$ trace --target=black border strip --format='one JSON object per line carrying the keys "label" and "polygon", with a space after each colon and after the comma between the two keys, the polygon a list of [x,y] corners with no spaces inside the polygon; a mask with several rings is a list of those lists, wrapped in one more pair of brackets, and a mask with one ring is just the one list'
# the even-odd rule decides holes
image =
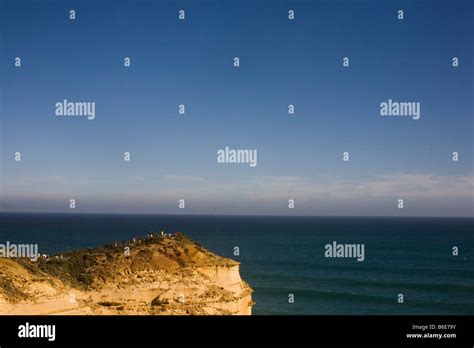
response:
{"label": "black border strip", "polygon": [[[474,316],[326,316],[228,316],[224,317],[210,316],[0,316],[0,344],[2,348],[10,345],[38,343],[52,345],[64,344],[137,345],[153,344],[168,345],[191,344],[196,345],[269,344],[299,345],[304,344],[382,344],[397,345],[401,344],[434,346],[439,345],[474,347]],[[54,342],[49,342],[47,338],[18,338],[18,327],[26,323],[38,325],[55,325],[56,338]],[[456,338],[407,338],[407,334],[413,333],[432,334],[456,333]],[[427,330],[414,329],[412,325],[429,325]],[[442,325],[456,325],[456,329],[448,329]]]}

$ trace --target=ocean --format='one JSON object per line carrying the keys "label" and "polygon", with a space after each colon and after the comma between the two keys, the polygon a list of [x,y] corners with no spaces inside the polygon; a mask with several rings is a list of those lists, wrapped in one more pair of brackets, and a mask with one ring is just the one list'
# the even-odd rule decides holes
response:
{"label": "ocean", "polygon": [[[124,215],[0,213],[0,243],[38,243],[40,253],[52,254],[67,250],[90,247],[127,239],[155,231],[183,232],[213,252],[241,262],[241,276],[254,288],[253,298],[256,303],[252,314],[272,315],[285,314],[305,315],[312,314],[334,315],[339,314],[355,315],[374,314],[390,315],[399,314],[474,314],[474,218],[304,217],[246,216]],[[325,245],[333,242],[363,244],[366,258],[360,263],[354,258],[325,258]],[[452,256],[453,246],[459,247],[459,256]],[[234,256],[234,247],[239,247],[240,256]],[[403,294],[404,302],[398,303],[398,294]],[[295,302],[288,301],[291,293]]]}

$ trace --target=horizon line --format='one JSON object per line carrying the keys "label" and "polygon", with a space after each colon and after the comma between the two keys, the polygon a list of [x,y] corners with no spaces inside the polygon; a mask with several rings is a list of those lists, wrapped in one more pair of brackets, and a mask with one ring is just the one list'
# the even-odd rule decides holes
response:
{"label": "horizon line", "polygon": [[287,215],[265,214],[216,214],[208,213],[210,214],[190,213],[185,214],[179,213],[137,213],[105,212],[44,212],[22,211],[0,211],[0,214],[41,214],[70,215],[129,215],[144,216],[142,215],[151,216],[200,216],[231,217],[297,217],[320,218],[451,218],[474,219],[474,216],[451,216],[429,215],[411,215],[407,216],[393,215],[313,215],[301,214]]}

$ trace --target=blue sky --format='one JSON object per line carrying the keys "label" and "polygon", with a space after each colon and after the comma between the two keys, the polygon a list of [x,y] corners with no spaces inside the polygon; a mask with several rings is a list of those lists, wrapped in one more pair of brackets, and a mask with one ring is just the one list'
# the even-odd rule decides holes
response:
{"label": "blue sky", "polygon": [[[250,214],[473,216],[473,5],[471,1],[67,1],[2,1],[0,10],[1,166],[2,211],[26,211],[69,212],[68,199],[76,198],[78,212]],[[387,99],[421,102],[421,118],[416,121],[406,118],[384,118],[379,115],[379,104]],[[258,150],[258,167],[217,164],[216,150],[226,147]],[[96,119],[55,117],[54,104],[63,100],[96,102]],[[296,115],[287,115],[287,104],[295,104]],[[123,68],[123,57],[131,57],[132,67]],[[460,67],[451,67],[452,56],[460,57]],[[186,10],[186,21],[177,20],[179,9]],[[296,20],[287,20],[288,9],[295,9]],[[186,104],[186,115],[178,115],[178,104]],[[124,151],[131,152],[132,162],[123,163]],[[177,200],[186,199],[186,209],[177,209]],[[459,152],[460,162],[451,162],[451,152]],[[405,199],[405,209],[397,209],[397,198]],[[343,56],[350,57],[350,68],[342,67]],[[76,21],[69,21],[68,10],[76,10]],[[405,20],[397,20],[397,9],[404,9]],[[232,59],[240,56],[241,67],[233,68]],[[22,59],[22,68],[16,68],[13,63],[16,56]],[[22,162],[13,161],[16,150],[22,152]],[[350,152],[350,162],[342,162],[343,151]],[[295,209],[287,209],[290,197],[296,200]]]}

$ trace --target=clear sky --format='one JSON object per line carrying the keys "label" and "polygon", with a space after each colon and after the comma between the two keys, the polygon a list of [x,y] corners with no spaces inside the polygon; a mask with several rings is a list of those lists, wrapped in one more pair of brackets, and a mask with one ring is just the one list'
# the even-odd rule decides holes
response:
{"label": "clear sky", "polygon": [[[473,216],[473,1],[79,1],[22,1],[0,0],[1,211],[71,212],[68,199],[76,198],[78,212],[220,214],[377,215]],[[421,119],[379,116],[379,104],[387,99],[421,103]],[[238,149],[258,149],[258,164],[254,169],[244,164],[217,164],[216,151],[227,146]],[[55,116],[55,103],[63,100],[96,102],[96,119]],[[131,68],[123,67],[123,57],[131,57]],[[186,115],[178,115],[178,104],[186,105]],[[178,20],[178,10],[186,10],[186,20]],[[123,162],[123,152],[131,152],[131,162]],[[186,199],[186,209],[178,209],[178,199]],[[233,68],[233,57],[239,56],[241,67]],[[288,20],[288,9],[295,9],[295,20]],[[404,20],[397,20],[397,9],[404,9]],[[295,115],[288,115],[288,104],[295,104]],[[342,67],[342,57],[350,58],[350,67]],[[459,68],[451,67],[453,57],[459,57]],[[341,161],[344,150],[351,154],[348,162]],[[69,20],[69,9],[76,10],[76,20]],[[21,57],[22,67],[14,67],[15,57]],[[397,199],[404,199],[404,209],[397,209]],[[295,209],[288,209],[288,199],[295,199]],[[453,151],[459,152],[459,162],[452,162]],[[22,162],[13,160],[16,151],[21,152]]]}

